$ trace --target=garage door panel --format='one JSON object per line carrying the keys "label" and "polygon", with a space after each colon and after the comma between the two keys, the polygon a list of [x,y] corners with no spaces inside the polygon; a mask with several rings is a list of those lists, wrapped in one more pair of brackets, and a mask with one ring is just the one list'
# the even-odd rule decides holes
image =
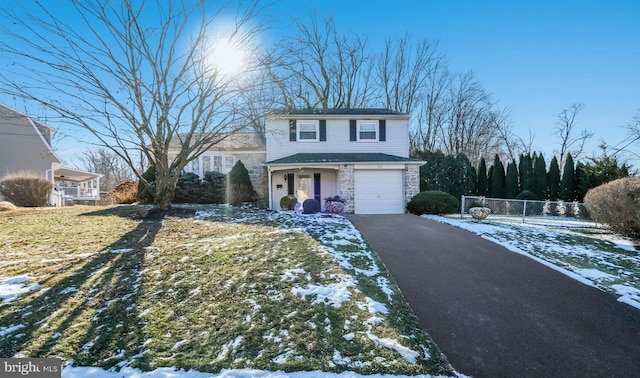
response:
{"label": "garage door panel", "polygon": [[372,170],[357,170],[354,175],[355,207],[355,213],[360,214],[383,214],[404,213],[403,178],[402,171],[394,170],[385,171],[381,170],[376,171]]}

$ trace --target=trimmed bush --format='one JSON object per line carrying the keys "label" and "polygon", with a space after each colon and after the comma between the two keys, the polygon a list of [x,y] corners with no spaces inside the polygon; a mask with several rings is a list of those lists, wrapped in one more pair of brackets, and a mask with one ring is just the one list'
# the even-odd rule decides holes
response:
{"label": "trimmed bush", "polygon": [[202,203],[202,199],[204,190],[204,184],[198,175],[191,172],[181,174],[176,184],[176,188],[173,202],[178,203]]}
{"label": "trimmed bush", "polygon": [[239,159],[228,174],[228,203],[236,205],[245,202],[252,202],[256,200],[257,194],[253,188],[248,171],[242,162]]}
{"label": "trimmed bush", "polygon": [[[148,187],[140,180],[137,185],[137,201],[140,203],[153,203],[153,198],[150,193]],[[156,175],[155,166],[150,166],[141,176],[152,186],[155,182],[155,177]]]}
{"label": "trimmed bush", "polygon": [[20,207],[42,207],[47,205],[49,196],[53,188],[53,184],[48,180],[34,173],[24,172],[19,172],[14,174],[10,174],[4,177],[0,182],[0,192],[8,202]]}
{"label": "trimmed bush", "polygon": [[584,203],[592,218],[599,222],[606,224],[610,227],[612,231],[628,236],[635,237],[640,236],[640,177],[634,176],[629,176],[608,183],[589,190],[585,196]]}
{"label": "trimmed bush", "polygon": [[423,191],[412,198],[407,205],[407,209],[408,211],[417,215],[428,214],[444,214],[456,212],[459,205],[458,199],[452,195],[441,191]]}
{"label": "trimmed bush", "polygon": [[288,196],[283,196],[280,200],[280,206],[282,210],[294,210],[295,206],[298,202],[296,197],[292,195],[286,195]]}
{"label": "trimmed bush", "polygon": [[515,198],[515,199],[522,200],[538,200],[537,196],[532,192],[528,190],[524,190],[518,194]]}
{"label": "trimmed bush", "polygon": [[321,208],[320,209],[320,204],[317,200],[312,198],[309,198],[304,201],[302,205],[303,209],[303,214],[315,214],[319,212],[320,212]]}
{"label": "trimmed bush", "polygon": [[126,181],[118,185],[108,192],[108,194],[116,203],[121,204],[130,204],[136,202],[138,193],[138,182],[131,180],[130,181]]}
{"label": "trimmed bush", "polygon": [[204,188],[203,192],[202,203],[206,203],[221,204],[226,202],[226,185],[227,179],[225,174],[215,171],[205,172],[204,181]]}

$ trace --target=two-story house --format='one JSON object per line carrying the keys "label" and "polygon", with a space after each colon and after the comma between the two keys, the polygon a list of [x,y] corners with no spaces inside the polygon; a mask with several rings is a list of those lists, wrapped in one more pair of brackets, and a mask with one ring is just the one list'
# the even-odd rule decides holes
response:
{"label": "two-story house", "polygon": [[301,202],[308,198],[315,198],[324,207],[324,198],[337,195],[346,199],[347,211],[362,214],[404,213],[406,204],[419,190],[419,167],[425,162],[409,158],[409,144],[408,115],[384,109],[314,109],[271,112],[266,118],[266,164],[268,175],[269,206],[273,209],[279,209],[280,198],[291,193]]}

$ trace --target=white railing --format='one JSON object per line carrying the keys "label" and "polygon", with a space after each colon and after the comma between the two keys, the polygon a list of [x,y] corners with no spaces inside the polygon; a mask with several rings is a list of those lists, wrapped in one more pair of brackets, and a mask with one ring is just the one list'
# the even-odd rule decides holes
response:
{"label": "white railing", "polygon": [[88,188],[80,187],[64,186],[62,187],[58,187],[58,191],[64,191],[65,196],[73,198],[90,198],[92,199],[99,198],[100,194],[98,188]]}

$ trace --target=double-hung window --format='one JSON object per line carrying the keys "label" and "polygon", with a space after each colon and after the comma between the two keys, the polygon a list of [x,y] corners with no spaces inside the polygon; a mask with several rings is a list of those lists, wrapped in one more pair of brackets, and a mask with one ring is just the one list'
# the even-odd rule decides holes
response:
{"label": "double-hung window", "polygon": [[298,121],[298,141],[319,141],[319,121]]}
{"label": "double-hung window", "polygon": [[357,131],[358,141],[378,141],[378,121],[358,121],[358,129]]}

